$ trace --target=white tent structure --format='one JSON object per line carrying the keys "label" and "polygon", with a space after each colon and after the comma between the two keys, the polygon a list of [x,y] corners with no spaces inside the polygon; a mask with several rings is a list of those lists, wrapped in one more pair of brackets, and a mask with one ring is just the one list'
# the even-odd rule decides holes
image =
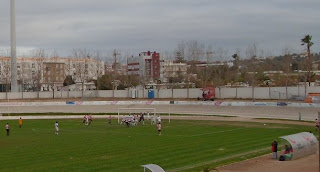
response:
{"label": "white tent structure", "polygon": [[161,167],[155,164],[145,164],[147,165],[142,165],[143,168],[144,166],[144,172],[146,172],[146,168],[150,170],[152,172],[165,172]]}
{"label": "white tent structure", "polygon": [[292,148],[292,156],[291,160],[297,159],[303,157],[313,154],[316,154],[318,150],[318,141],[316,137],[311,133],[307,132],[303,132],[295,134],[286,136],[279,137],[286,140],[290,143],[290,144]]}

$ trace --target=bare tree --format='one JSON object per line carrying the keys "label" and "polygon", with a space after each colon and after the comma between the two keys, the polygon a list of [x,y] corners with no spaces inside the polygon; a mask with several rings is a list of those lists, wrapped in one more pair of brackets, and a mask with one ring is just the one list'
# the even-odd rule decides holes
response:
{"label": "bare tree", "polygon": [[95,60],[95,67],[96,71],[95,69],[96,74],[95,74],[97,78],[96,79],[97,84],[96,85],[97,94],[96,94],[98,97],[99,85],[100,87],[99,82],[99,78],[103,75],[104,71],[103,72],[104,66],[103,68],[104,63],[101,61],[102,57],[102,53],[101,52],[97,50],[98,51],[94,51],[93,53],[93,57]]}
{"label": "bare tree", "polygon": [[88,77],[88,65],[87,61],[90,56],[90,52],[85,49],[77,49],[73,50],[73,57],[75,58],[76,62],[75,68],[76,72],[75,78],[76,76],[76,82],[80,82],[82,85],[82,98],[84,98],[84,83],[87,81]]}
{"label": "bare tree", "polygon": [[26,80],[27,81],[29,80],[28,76],[30,76],[31,72],[31,71],[32,70],[28,69],[28,65],[25,58],[21,58],[20,63],[18,60],[17,72],[20,84],[21,84],[21,88],[22,98],[22,100],[24,96],[23,93],[25,89]]}
{"label": "bare tree", "polygon": [[206,55],[206,61],[207,63],[211,63],[213,60],[213,59],[215,52],[213,51],[213,47],[210,43],[210,46],[209,44],[205,53]]}
{"label": "bare tree", "polygon": [[203,54],[203,50],[201,46],[198,42],[199,41],[193,40],[191,40],[186,42],[186,54],[188,58],[188,60],[195,61],[199,61],[200,58]]}
{"label": "bare tree", "polygon": [[228,50],[221,47],[219,47],[215,52],[217,59],[216,57],[216,61],[224,61],[226,56],[227,56]]}
{"label": "bare tree", "polygon": [[[220,89],[221,91],[221,86],[225,83],[222,78],[224,76],[226,76],[225,69],[225,67],[223,66],[219,66],[215,67],[215,72],[216,76],[215,81],[215,85],[218,86],[219,90],[220,95],[221,94]],[[215,51],[216,53],[216,58],[217,56],[216,61],[222,63],[223,63],[224,58],[225,54],[226,56],[227,50],[225,50],[221,47],[220,47]],[[221,95],[218,96],[221,97]]]}
{"label": "bare tree", "polygon": [[288,76],[290,72],[290,68],[292,64],[292,55],[291,57],[292,50],[290,48],[286,47],[283,50],[284,61],[283,66],[283,70],[285,74],[285,80],[286,94],[286,98],[288,101]]}
{"label": "bare tree", "polygon": [[6,95],[6,99],[8,99],[9,84],[11,80],[11,59],[7,57],[6,56],[2,62],[3,69],[2,71],[4,72],[1,72],[1,78],[4,78],[5,82]]}
{"label": "bare tree", "polygon": [[35,59],[34,70],[35,71],[33,75],[32,76],[33,83],[37,84],[36,85],[37,95],[38,100],[40,98],[40,94],[43,78],[43,63],[46,57],[47,57],[46,53],[44,49],[36,49],[38,50],[34,50],[32,54]]}
{"label": "bare tree", "polygon": [[165,51],[160,53],[161,55],[161,59],[166,60],[177,60],[178,53],[177,55],[178,52],[176,51],[173,52],[169,51]]}
{"label": "bare tree", "polygon": [[252,60],[256,60],[257,56],[257,50],[258,52],[256,44],[251,44],[253,45],[249,45],[246,50],[247,57],[248,57]]}
{"label": "bare tree", "polygon": [[249,68],[251,75],[251,80],[252,84],[251,82],[252,88],[252,100],[255,101],[254,94],[255,82],[257,71],[256,73],[257,68],[256,70],[257,60],[256,62],[257,54],[257,48],[256,44],[252,44],[247,47],[246,53],[248,58],[250,59],[249,62],[250,63]]}
{"label": "bare tree", "polygon": [[53,57],[58,58],[59,56],[57,49],[56,51],[55,49],[52,53],[51,57]]}
{"label": "bare tree", "polygon": [[46,70],[49,72],[50,72],[49,77],[50,79],[47,81],[50,82],[52,91],[53,99],[55,98],[55,90],[58,90],[56,85],[56,81],[57,83],[59,79],[56,78],[60,75],[61,69],[56,67],[57,58],[56,57],[52,57],[50,58],[51,62],[49,63],[45,63],[49,66],[43,66],[47,69],[43,69]]}

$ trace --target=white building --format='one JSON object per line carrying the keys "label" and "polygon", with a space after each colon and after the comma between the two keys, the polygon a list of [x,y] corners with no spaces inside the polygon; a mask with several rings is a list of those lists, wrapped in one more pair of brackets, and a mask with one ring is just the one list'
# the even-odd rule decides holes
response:
{"label": "white building", "polygon": [[[103,61],[98,61],[94,59],[88,58],[61,58],[57,57],[51,58],[42,58],[35,57],[31,58],[17,58],[17,69],[18,79],[20,84],[29,85],[35,85],[41,83],[41,90],[47,87],[50,83],[52,86],[52,73],[57,71],[51,71],[47,64],[54,65],[54,64],[59,65],[63,64],[64,68],[59,71],[59,76],[53,76],[56,77],[60,77],[59,79],[55,80],[54,85],[56,91],[63,86],[63,82],[61,77],[66,78],[66,76],[71,76],[76,83],[87,82],[91,80],[95,80],[100,76],[104,75],[105,71],[105,66]],[[0,84],[10,83],[11,74],[10,70],[11,66],[11,57],[0,57]]]}
{"label": "white building", "polygon": [[217,62],[207,63],[197,64],[196,66],[199,68],[203,67],[216,66],[224,66],[233,67],[234,65],[234,61],[223,61],[219,62],[221,61],[215,61]]}
{"label": "white building", "polygon": [[160,78],[162,81],[163,82],[168,82],[169,78],[175,77],[179,77],[179,75],[185,76],[186,74],[187,76],[187,64],[185,63],[175,63],[172,61],[167,60],[162,62],[161,61]]}

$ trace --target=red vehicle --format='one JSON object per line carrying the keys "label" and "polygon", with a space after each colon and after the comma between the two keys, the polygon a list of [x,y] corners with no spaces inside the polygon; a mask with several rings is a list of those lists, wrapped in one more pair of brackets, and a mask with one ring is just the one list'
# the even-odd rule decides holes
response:
{"label": "red vehicle", "polygon": [[215,95],[215,88],[213,87],[208,87],[200,89],[202,90],[202,98],[199,98],[198,96],[198,100],[202,100],[205,101],[210,100],[214,101]]}

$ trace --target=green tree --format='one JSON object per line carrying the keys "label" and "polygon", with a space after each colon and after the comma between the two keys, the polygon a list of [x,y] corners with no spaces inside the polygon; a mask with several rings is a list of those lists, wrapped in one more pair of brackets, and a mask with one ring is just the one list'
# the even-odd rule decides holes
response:
{"label": "green tree", "polygon": [[72,77],[71,75],[67,75],[64,81],[63,85],[66,86],[70,85],[75,84],[75,82]]}
{"label": "green tree", "polygon": [[262,70],[259,70],[256,75],[256,80],[259,82],[256,84],[260,85],[264,85],[264,82],[268,80],[270,80],[270,78],[264,74]]}
{"label": "green tree", "polygon": [[130,87],[134,87],[138,85],[139,85],[139,76],[137,75],[127,75],[127,86]]}
{"label": "green tree", "polygon": [[111,74],[105,74],[107,75],[103,75],[97,79],[100,81],[95,83],[97,84],[98,82],[100,90],[112,90],[113,86],[112,88],[112,84],[111,81],[112,83],[112,78]]}

